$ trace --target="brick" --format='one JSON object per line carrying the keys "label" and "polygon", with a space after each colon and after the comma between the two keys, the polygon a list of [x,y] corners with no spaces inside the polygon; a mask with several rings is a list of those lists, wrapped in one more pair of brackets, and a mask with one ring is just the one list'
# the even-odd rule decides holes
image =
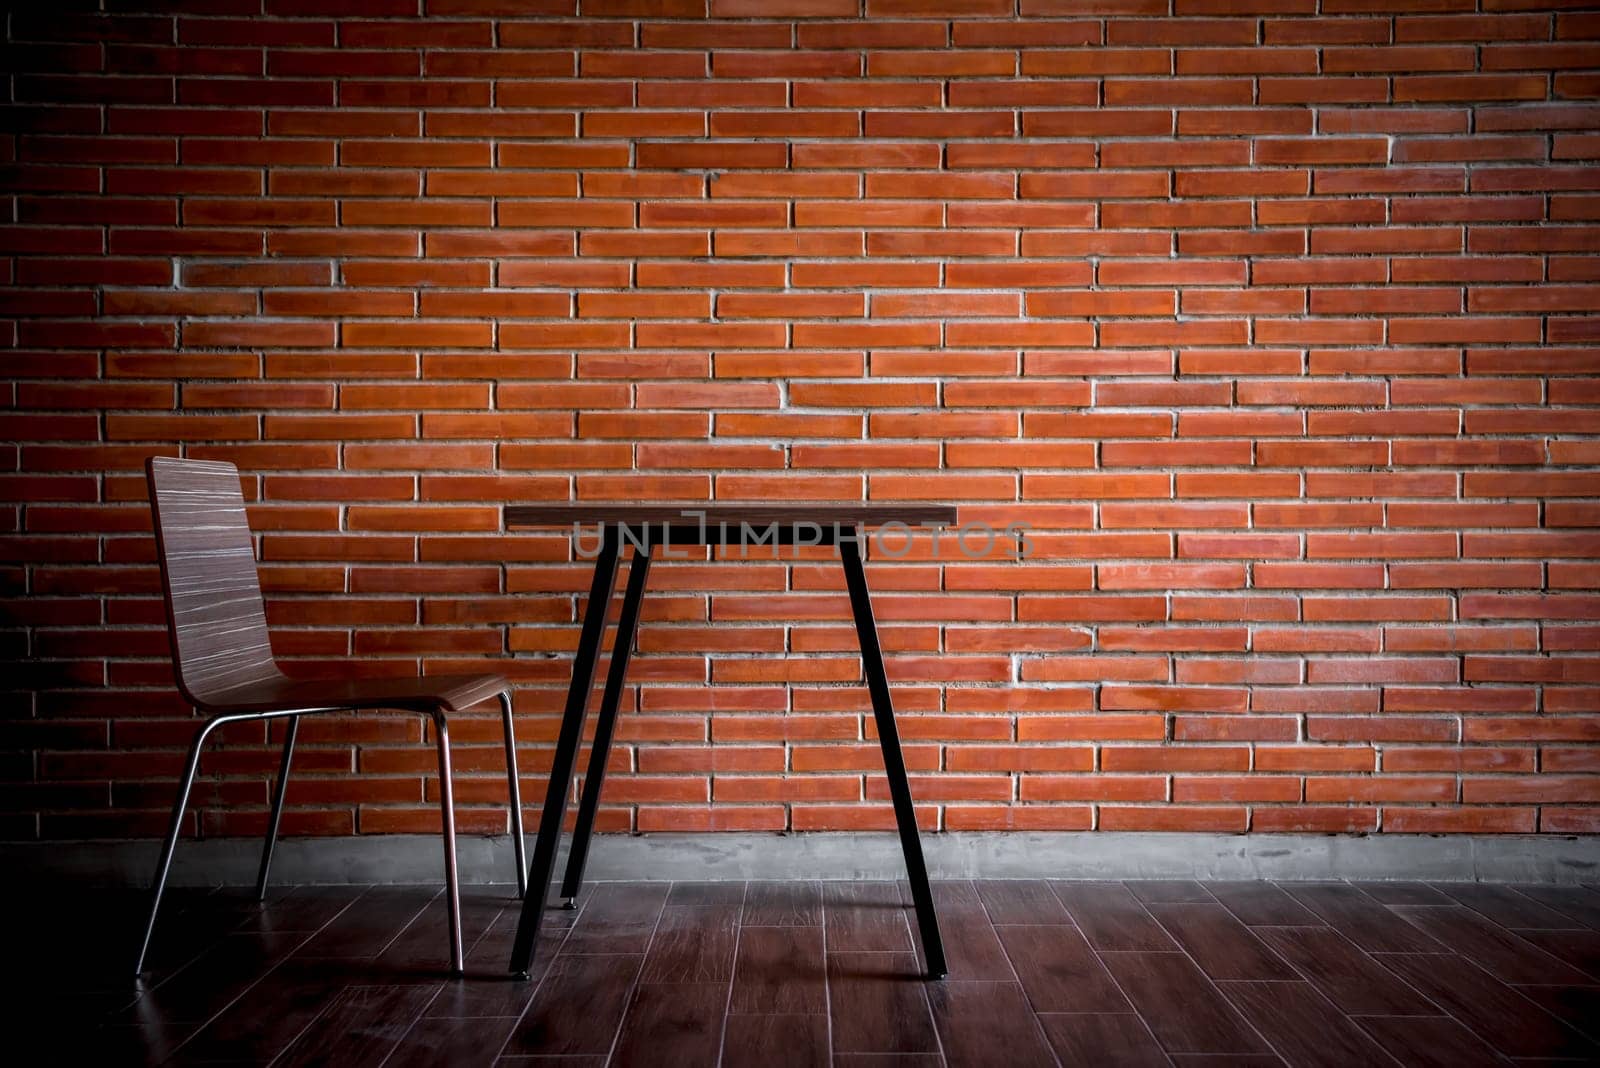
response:
{"label": "brick", "polygon": [[1101,809],[1099,826],[1104,831],[1123,831],[1241,832],[1248,827],[1248,813],[1243,807],[1232,807],[1189,805],[1175,806],[1106,806]]}
{"label": "brick", "polygon": [[1430,807],[1413,809],[1399,808],[1386,808],[1382,810],[1383,827],[1398,833],[1529,833],[1535,830],[1537,813],[1535,809],[1509,807],[1486,809]]}

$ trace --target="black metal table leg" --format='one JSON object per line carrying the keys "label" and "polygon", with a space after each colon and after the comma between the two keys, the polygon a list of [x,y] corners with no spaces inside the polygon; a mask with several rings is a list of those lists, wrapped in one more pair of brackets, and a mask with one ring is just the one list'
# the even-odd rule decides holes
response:
{"label": "black metal table leg", "polygon": [[596,562],[569,689],[521,911],[509,970],[526,979],[532,960],[550,887],[576,757],[605,627],[611,593],[618,568],[620,544],[616,528],[608,523]]}
{"label": "black metal table leg", "polygon": [[578,815],[561,890],[561,896],[569,908],[573,906],[581,885],[589,846],[628,665],[631,655],[651,560],[650,547],[636,548],[630,565],[626,589],[581,797]]}
{"label": "black metal table leg", "polygon": [[939,927],[931,893],[909,785],[861,555],[860,542],[863,533],[857,527],[855,540],[840,538],[839,546],[861,652],[864,674],[872,705],[918,922],[929,979],[941,979],[947,974]]}

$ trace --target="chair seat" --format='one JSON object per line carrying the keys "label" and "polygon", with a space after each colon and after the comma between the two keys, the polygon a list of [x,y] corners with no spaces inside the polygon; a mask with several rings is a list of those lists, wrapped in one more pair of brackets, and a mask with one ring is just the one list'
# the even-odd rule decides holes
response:
{"label": "chair seat", "polygon": [[497,674],[453,674],[418,677],[380,678],[342,677],[306,679],[284,677],[253,683],[209,696],[204,711],[218,713],[287,711],[297,709],[390,709],[429,712],[440,707],[447,711],[460,711],[510,690],[509,682]]}

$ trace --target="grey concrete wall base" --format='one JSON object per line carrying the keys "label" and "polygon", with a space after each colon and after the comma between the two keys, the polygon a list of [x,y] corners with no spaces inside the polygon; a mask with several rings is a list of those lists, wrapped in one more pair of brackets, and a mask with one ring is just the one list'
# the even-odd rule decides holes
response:
{"label": "grey concrete wall base", "polygon": [[[955,833],[924,836],[927,861],[933,878],[1146,878],[1326,880],[1342,879],[1576,883],[1600,881],[1600,837],[1380,835],[1376,836],[1099,833]],[[823,833],[819,834],[727,834],[597,835],[587,867],[591,880],[891,879],[905,876],[897,840],[892,834]],[[442,846],[433,835],[282,839],[274,859],[274,882],[311,884],[429,882],[442,881]],[[0,865],[31,883],[87,883],[134,886],[147,884],[156,860],[157,842],[0,843]],[[171,885],[249,885],[253,883],[261,844],[252,838],[181,841],[174,862]],[[510,883],[515,879],[511,841],[505,838],[461,837],[458,848],[463,883]]]}

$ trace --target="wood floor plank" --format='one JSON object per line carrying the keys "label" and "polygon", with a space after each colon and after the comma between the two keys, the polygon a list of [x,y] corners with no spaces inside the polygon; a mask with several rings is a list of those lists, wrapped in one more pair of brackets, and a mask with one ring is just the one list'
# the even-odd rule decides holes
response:
{"label": "wood floor plank", "polygon": [[827,1015],[811,1014],[730,1014],[725,1022],[721,1068],[827,1068],[830,1062]]}
{"label": "wood floor plank", "polygon": [[346,986],[273,1064],[283,1068],[314,1065],[378,1065],[396,1049],[404,1035],[437,992],[437,984],[414,985]]}
{"label": "wood floor plank", "polygon": [[1593,929],[1600,930],[1600,894],[1583,886],[1559,886],[1528,884],[1518,884],[1513,887],[1518,893],[1562,914],[1581,925]]}
{"label": "wood floor plank", "polygon": [[914,953],[834,952],[830,936],[827,958],[830,1012],[834,1053],[938,1053],[939,1046],[927,1001],[923,993],[919,966]]}
{"label": "wood floor plank", "polygon": [[723,1024],[729,986],[725,981],[706,983],[641,983],[635,990],[622,1023],[621,1032],[609,1064],[613,1068],[657,1068],[664,1065],[715,1065],[722,1040]]}
{"label": "wood floor plank", "polygon": [[1298,1068],[1348,1068],[1353,1065],[1389,1064],[1391,1060],[1375,1042],[1306,982],[1224,981],[1217,984],[1225,996],[1286,1060]]}
{"label": "wood floor plank", "polygon": [[1288,893],[1361,948],[1369,952],[1431,953],[1443,951],[1448,948],[1396,913],[1353,886],[1338,883],[1283,884]]}
{"label": "wood floor plank", "polygon": [[1600,931],[1585,929],[1579,930],[1544,931],[1528,930],[1516,932],[1519,936],[1531,944],[1588,976],[1589,982],[1600,982]]}
{"label": "wood floor plank", "polygon": [[[438,887],[416,886],[374,886],[322,928],[295,953],[297,958],[342,959],[367,959],[377,957],[440,891]],[[445,938],[442,933],[438,941],[439,949],[449,954]]]}
{"label": "wood floor plank", "polygon": [[1009,1068],[1055,1068],[1056,1060],[1018,982],[946,981],[927,984],[927,992],[947,1068],[986,1068],[993,1065],[1005,1065]]}
{"label": "wood floor plank", "polygon": [[1491,974],[1508,983],[1584,983],[1589,980],[1584,974],[1474,911],[1462,906],[1434,907],[1397,906],[1392,910],[1456,953],[1472,960]]}
{"label": "wood floor plank", "polygon": [[1562,913],[1547,907],[1516,891],[1509,886],[1484,883],[1439,884],[1439,889],[1456,901],[1503,927],[1515,929],[1568,929],[1581,926]]}
{"label": "wood floor plank", "polygon": [[1298,976],[1286,963],[1223,906],[1214,902],[1209,904],[1197,903],[1155,903],[1145,906],[1209,977],[1215,980],[1270,980],[1293,979]]}
{"label": "wood floor plank", "polygon": [[1273,883],[1262,881],[1207,881],[1202,884],[1210,893],[1242,922],[1248,926],[1273,925],[1317,925],[1323,922],[1320,917],[1308,910]]}
{"label": "wood floor plank", "polygon": [[268,899],[246,915],[236,932],[315,932],[330,922],[361,896],[363,888],[354,886],[303,886],[284,888],[269,895]]}
{"label": "wood floor plank", "polygon": [[730,1012],[737,1014],[827,1015],[826,970],[822,927],[785,927],[745,927],[740,930]]}
{"label": "wood floor plank", "polygon": [[498,973],[475,971],[460,979],[447,979],[439,995],[426,1011],[429,1016],[460,1018],[496,1018],[506,1016],[519,1017],[528,1007],[536,993],[542,975],[559,946],[546,941],[550,936],[548,932],[541,932],[539,954],[545,957],[544,962],[536,962],[535,974],[528,980],[520,980],[502,971]]}
{"label": "wood floor plank", "polygon": [[1446,1016],[1380,1015],[1356,1015],[1351,1018],[1395,1059],[1409,1068],[1459,1068],[1463,1065],[1498,1063],[1499,1059],[1492,1047],[1456,1020]]}
{"label": "wood floor plank", "polygon": [[978,880],[975,886],[993,924],[1069,924],[1073,922],[1070,915],[1044,880]]}
{"label": "wood floor plank", "polygon": [[566,939],[569,929],[547,926],[541,929],[529,980],[514,979],[507,970],[516,926],[520,918],[520,908],[509,907],[502,910],[484,935],[467,952],[464,976],[447,980],[439,995],[429,1006],[428,1015],[466,1018],[520,1016],[531,1001],[543,976]]}
{"label": "wood floor plank", "polygon": [[487,1068],[495,1063],[501,1048],[517,1024],[516,1017],[484,1017],[470,1018],[429,1015],[416,1020],[399,1041],[387,1063],[406,1068]]}
{"label": "wood floor plank", "polygon": [[1422,881],[1358,881],[1351,884],[1372,899],[1386,905],[1449,905],[1455,902],[1436,886]]}
{"label": "wood floor plank", "polygon": [[1199,1053],[1244,1054],[1270,1052],[1262,1040],[1192,961],[1183,952],[1121,952],[1100,952],[1101,959],[1168,1053]]}
{"label": "wood floor plank", "polygon": [[741,881],[718,881],[714,882],[672,882],[665,907],[687,907],[722,906],[738,908],[742,905],[745,893],[745,883]]}
{"label": "wood floor plank", "polygon": [[830,883],[823,883],[823,907],[829,948],[849,952],[895,952],[911,950],[912,946],[907,920],[908,900],[897,883],[887,882]]}
{"label": "wood floor plank", "polygon": [[1050,886],[1067,909],[1091,946],[1098,951],[1163,951],[1176,949],[1177,945],[1127,888],[1116,882],[1052,882]]}
{"label": "wood floor plank", "polygon": [[1595,1057],[1600,1051],[1592,1042],[1504,983],[1462,957],[1451,954],[1378,954],[1374,957],[1504,1055],[1516,1057]]}
{"label": "wood floor plank", "polygon": [[605,1055],[610,1051],[627,1005],[627,1001],[643,960],[642,954],[618,955],[575,955],[563,953],[556,957],[533,999],[507,1043],[505,1054],[562,1054]]}
{"label": "wood floor plank", "polygon": [[1324,927],[1260,927],[1255,932],[1342,1011],[1348,1014],[1404,1015],[1429,1015],[1441,1011],[1401,979],[1332,928]]}
{"label": "wood floor plank", "polygon": [[1063,1068],[1144,1068],[1167,1063],[1166,1055],[1141,1018],[1133,1012],[1107,1013],[1040,1013],[1039,1019],[1048,1040]]}
{"label": "wood floor plank", "polygon": [[189,964],[146,992],[133,1005],[112,1015],[108,1022],[131,1025],[153,1019],[198,1023],[209,1020],[254,985],[279,962],[295,950],[309,936],[302,932],[278,934],[243,934],[226,936]]}
{"label": "wood floor plank", "polygon": [[597,883],[590,899],[580,912],[564,947],[564,952],[571,954],[642,954],[647,950],[669,890],[669,883],[623,883]]}
{"label": "wood floor plank", "polygon": [[732,978],[739,911],[738,904],[694,907],[668,907],[663,910],[645,959],[641,983],[688,983],[727,982]]}
{"label": "wood floor plank", "polygon": [[[541,928],[570,931],[593,900],[596,885],[605,886],[610,883],[595,884],[591,883],[581,887],[577,898],[568,906],[566,899],[554,899],[547,906]],[[520,912],[521,901],[514,907]]]}
{"label": "wood floor plank", "polygon": [[930,882],[930,889],[936,905],[941,909],[961,909],[970,910],[982,908],[982,901],[972,880],[962,879],[938,879]]}
{"label": "wood floor plank", "polygon": [[1016,981],[1015,976],[976,888],[971,881],[937,881],[932,888],[950,980],[975,980]]}
{"label": "wood floor plank", "polygon": [[834,1068],[944,1068],[944,1060],[938,1053],[926,1054],[836,1054],[834,1058]]}
{"label": "wood floor plank", "polygon": [[766,881],[747,883],[741,923],[747,926],[809,926],[822,924],[822,886],[816,881],[784,882]]}
{"label": "wood floor plank", "polygon": [[[175,972],[207,951],[249,918],[236,895],[222,898],[209,888],[179,888],[167,891],[145,960],[146,977],[158,981]],[[143,915],[118,928],[115,944],[134,938],[142,929]],[[58,944],[50,945],[44,957],[49,958],[67,953],[66,961],[82,959],[71,954],[70,947]],[[98,957],[104,952],[104,944],[85,946],[90,955]],[[134,948],[130,943],[119,959],[132,960]],[[39,978],[53,973],[46,969]],[[68,926],[79,921],[67,920]]]}
{"label": "wood floor plank", "polygon": [[1542,1007],[1552,1015],[1593,1040],[1600,1042],[1600,986],[1523,985],[1514,988],[1520,993]]}
{"label": "wood floor plank", "polygon": [[[448,902],[441,892],[429,902],[384,949],[376,959],[376,964],[387,969],[438,970],[446,968],[450,960]],[[471,946],[484,936],[490,926],[513,900],[507,898],[502,889],[467,886],[460,891],[460,919],[464,946]]]}
{"label": "wood floor plank", "polygon": [[267,1064],[283,1051],[346,985],[359,985],[372,979],[365,961],[290,958],[248,989],[248,996],[233,1002],[179,1047],[174,1064]]}
{"label": "wood floor plank", "polygon": [[1216,901],[1200,882],[1193,880],[1123,880],[1123,885],[1129,889],[1137,899],[1146,904],[1163,903],[1212,903]]}
{"label": "wood floor plank", "polygon": [[995,929],[1035,1012],[1106,1013],[1131,1012],[1132,1007],[1077,927],[1061,925],[1006,925]]}

